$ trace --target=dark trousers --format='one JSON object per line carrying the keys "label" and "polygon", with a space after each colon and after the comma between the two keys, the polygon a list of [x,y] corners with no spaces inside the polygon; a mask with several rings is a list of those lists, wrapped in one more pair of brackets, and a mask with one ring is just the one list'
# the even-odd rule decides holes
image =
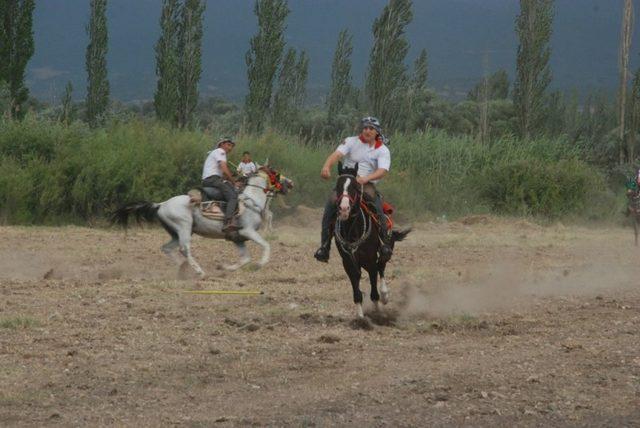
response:
{"label": "dark trousers", "polygon": [[[321,241],[322,245],[327,245],[331,238],[331,226],[335,221],[338,209],[336,202],[337,196],[334,190],[330,195],[325,204],[322,221]],[[387,224],[383,209],[383,202],[382,197],[373,183],[368,183],[363,186],[364,196],[367,201],[373,202],[379,220],[380,234],[383,237],[387,235]]]}
{"label": "dark trousers", "polygon": [[235,213],[237,206],[237,193],[234,187],[228,182],[223,180],[220,176],[215,175],[205,178],[202,182],[202,187],[212,187],[217,189],[221,192],[226,203],[225,217],[225,221],[232,219]]}

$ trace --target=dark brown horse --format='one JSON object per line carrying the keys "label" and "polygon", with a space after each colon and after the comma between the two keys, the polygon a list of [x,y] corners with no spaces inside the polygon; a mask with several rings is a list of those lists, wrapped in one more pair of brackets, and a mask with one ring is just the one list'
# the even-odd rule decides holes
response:
{"label": "dark brown horse", "polygon": [[[378,230],[378,222],[388,220],[384,218],[379,220],[375,214],[375,208],[367,202],[363,196],[362,186],[356,182],[357,170],[357,166],[353,169],[338,167],[339,176],[336,185],[337,204],[338,214],[334,230],[334,235],[339,252],[342,258],[343,266],[351,282],[358,318],[363,318],[364,314],[362,306],[363,296],[360,289],[361,269],[367,270],[369,276],[371,288],[370,297],[378,310],[379,300],[384,304],[388,303],[389,291],[384,278],[384,274],[387,261],[379,259],[379,249],[381,245]],[[391,241],[392,249],[395,242],[403,240],[411,230],[393,231]],[[380,294],[378,290],[378,276],[380,280]]]}

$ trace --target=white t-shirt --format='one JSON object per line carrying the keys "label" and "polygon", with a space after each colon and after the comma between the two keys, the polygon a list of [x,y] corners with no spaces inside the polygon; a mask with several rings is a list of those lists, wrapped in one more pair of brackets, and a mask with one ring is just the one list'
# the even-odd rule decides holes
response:
{"label": "white t-shirt", "polygon": [[[377,142],[372,146],[364,142],[357,136],[347,138],[338,146],[337,150],[344,155],[343,161],[344,167],[353,167],[358,162],[358,176],[366,176],[381,168],[389,171],[391,160],[389,149],[384,144]],[[380,180],[372,180],[373,184]]]}
{"label": "white t-shirt", "polygon": [[247,176],[258,171],[255,163],[251,161],[247,163],[241,162],[240,162],[238,166],[237,171],[243,175],[243,176]]}
{"label": "white t-shirt", "polygon": [[219,162],[223,161],[226,162],[227,160],[226,152],[221,148],[217,148],[216,150],[210,151],[205,161],[202,174],[202,180],[213,175],[216,175],[223,178],[223,173],[220,167]]}

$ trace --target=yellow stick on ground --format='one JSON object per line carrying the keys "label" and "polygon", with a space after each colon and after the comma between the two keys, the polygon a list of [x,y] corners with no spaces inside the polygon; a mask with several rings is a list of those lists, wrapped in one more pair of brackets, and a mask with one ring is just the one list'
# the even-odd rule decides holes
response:
{"label": "yellow stick on ground", "polygon": [[189,290],[183,292],[193,294],[201,294],[222,295],[260,295],[265,293],[262,291],[244,291],[222,290]]}

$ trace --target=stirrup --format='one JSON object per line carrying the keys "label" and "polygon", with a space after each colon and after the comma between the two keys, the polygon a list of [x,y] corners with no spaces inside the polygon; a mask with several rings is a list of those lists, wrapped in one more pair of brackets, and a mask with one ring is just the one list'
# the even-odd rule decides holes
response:
{"label": "stirrup", "polygon": [[232,220],[230,220],[224,224],[221,230],[223,231],[221,232],[233,232],[238,230],[239,228],[237,224]]}

